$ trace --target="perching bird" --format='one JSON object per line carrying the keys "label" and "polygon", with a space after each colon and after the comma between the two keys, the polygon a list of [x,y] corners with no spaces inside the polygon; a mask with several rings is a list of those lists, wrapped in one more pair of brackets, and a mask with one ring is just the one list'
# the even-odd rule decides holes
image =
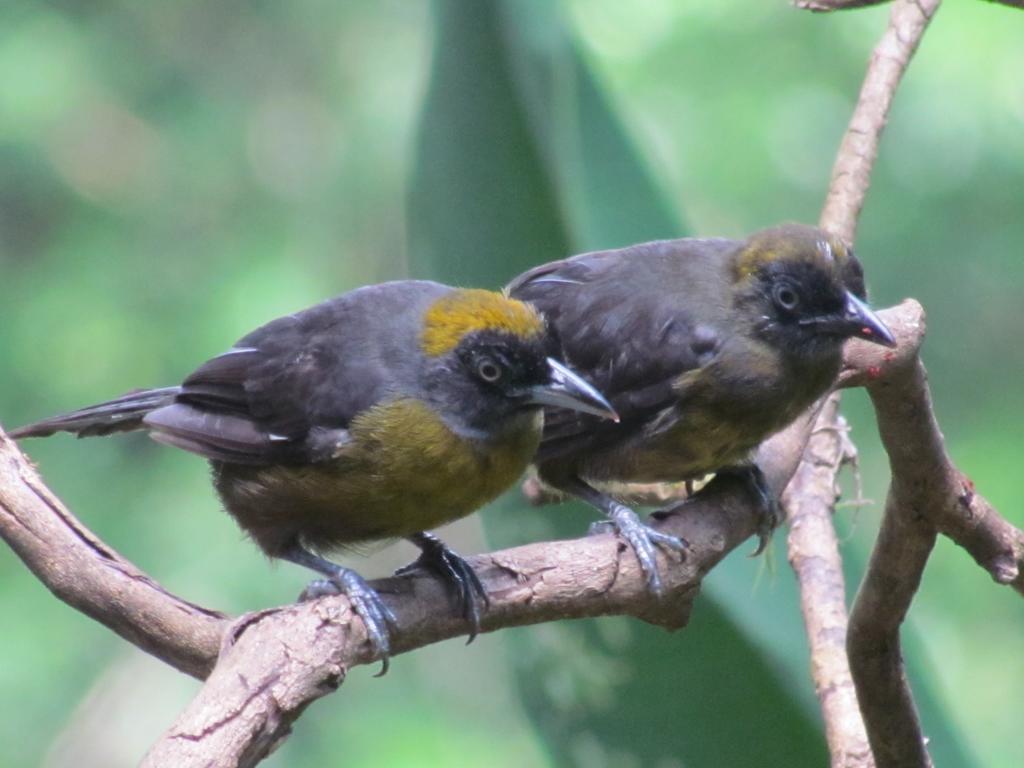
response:
{"label": "perching bird", "polygon": [[774,523],[775,503],[751,457],[754,447],[792,420],[831,387],[840,369],[842,343],[852,336],[891,346],[892,334],[866,304],[862,266],[842,240],[814,227],[789,224],[755,233],[745,241],[722,239],[682,239],[653,242],[615,250],[584,254],[531,269],[510,283],[509,295],[532,304],[543,313],[569,364],[602,391],[620,416],[620,423],[604,423],[583,414],[549,409],[535,463],[542,481],[601,510],[634,550],[653,592],[661,591],[654,546],[682,552],[686,542],[646,527],[632,510],[595,486],[604,483],[690,482],[712,472],[742,472],[752,484],[766,510],[761,548]]}
{"label": "perching bird", "polygon": [[426,530],[465,516],[497,496],[524,472],[540,441],[543,405],[575,409],[603,418],[617,418],[600,393],[545,352],[545,323],[532,307],[494,292],[450,287],[427,281],[400,281],[365,287],[266,324],[198,368],[179,386],[131,392],[117,399],[31,424],[10,433],[17,438],[46,436],[62,430],[82,437],[146,429],[155,440],[201,455],[210,461],[214,485],[226,509],[267,555],[308,567],[327,578],[313,583],[307,593],[345,592],[366,624],[369,639],[387,670],[391,611],[358,573],[325,560],[319,553],[352,544],[404,537],[422,550],[417,565],[433,570],[456,592],[462,613],[476,633],[486,594],[471,566]]}

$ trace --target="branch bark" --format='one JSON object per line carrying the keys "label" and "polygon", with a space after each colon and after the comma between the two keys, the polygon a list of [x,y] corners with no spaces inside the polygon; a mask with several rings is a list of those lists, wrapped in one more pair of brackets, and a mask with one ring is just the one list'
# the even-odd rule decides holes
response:
{"label": "branch bark", "polygon": [[837,393],[830,396],[816,423],[816,427],[799,467],[783,498],[789,524],[788,559],[797,577],[808,643],[811,650],[811,672],[825,725],[825,735],[833,768],[865,767],[874,765],[851,676],[846,653],[847,614],[846,609],[846,590],[838,541],[831,517],[838,495],[837,474],[855,451],[846,433],[845,422],[839,412],[839,398]]}
{"label": "branch bark", "polygon": [[[362,621],[354,621],[347,599],[339,596],[268,611],[243,619],[232,633],[217,667],[195,699],[143,761],[144,768],[255,765],[289,734],[291,724],[312,701],[336,689],[353,665],[371,662]],[[531,545],[469,559],[490,594],[491,604],[482,621],[483,632],[552,620],[609,615],[630,615],[671,630],[685,626],[703,577],[721,558],[756,532],[758,515],[742,485],[729,482],[717,485],[672,511],[658,516],[657,528],[684,537],[692,544],[685,561],[663,569],[665,593],[661,600],[652,600],[636,560],[613,535]],[[465,624],[453,616],[444,589],[432,579],[404,577],[373,582],[399,619],[392,650],[397,654],[465,633]],[[794,471],[811,422],[807,416],[765,445],[762,466],[772,487],[782,487]]]}
{"label": "branch bark", "polygon": [[[832,519],[836,501],[835,483],[847,442],[837,394],[822,413],[795,479],[784,500],[789,513],[788,556],[800,585],[802,611],[811,654],[811,671],[826,727],[832,768],[868,768],[876,763],[869,745],[868,725],[863,719],[845,645],[847,626],[845,587],[840,553]],[[897,0],[891,12],[888,27],[872,53],[856,105],[838,151],[819,224],[852,245],[889,111],[901,79],[940,0]],[[839,10],[879,4],[870,0],[813,0],[796,5],[814,10]],[[900,353],[917,349],[921,339],[901,335]],[[861,370],[877,373],[882,368],[868,366]],[[918,312],[918,325],[923,333],[923,316]]]}
{"label": "branch bark", "polygon": [[95,536],[71,514],[41,480],[37,472],[9,438],[0,429],[0,536],[55,596],[109,628],[128,641],[183,672],[204,679],[212,669],[221,638],[229,620],[219,612],[206,609],[174,596]]}
{"label": "branch bark", "polygon": [[852,671],[878,766],[931,766],[903,666],[898,630],[918,587],[937,534],[942,532],[962,547],[997,581],[1024,594],[1024,534],[1001,517],[986,499],[976,492],[973,484],[949,459],[933,410],[924,367],[917,356],[877,376],[867,387],[876,411],[880,434],[889,457],[893,480],[886,503],[881,529],[864,579],[851,612],[848,646]]}
{"label": "branch bark", "polygon": [[[338,597],[261,612],[230,625],[223,615],[176,598],[100,541],[53,496],[15,444],[0,432],[0,534],[56,596],[120,633],[122,637],[187,673],[204,678],[212,669],[223,644],[222,659],[197,698],[147,758],[148,765],[253,765],[282,737],[305,706],[341,683],[349,667],[374,661],[367,652],[362,621],[354,621],[345,597]],[[557,619],[614,614],[631,615],[672,630],[684,626],[704,574],[756,530],[757,516],[745,489],[721,482],[662,518],[657,525],[688,538],[693,551],[682,565],[665,569],[667,595],[661,602],[651,602],[634,558],[624,553],[615,537],[605,535],[563,542],[541,543],[472,558],[494,602],[484,619],[484,631]],[[409,576],[373,582],[400,618],[394,641],[398,653],[465,633],[466,627],[454,617],[446,592],[431,578]],[[758,459],[773,489],[780,492],[795,470],[812,424],[809,414],[763,445]],[[919,306],[909,302],[882,314],[903,344],[912,342]],[[862,373],[856,366],[882,366],[888,363],[865,345],[850,344],[849,382],[857,382]]]}
{"label": "branch bark", "polygon": [[[859,595],[848,642],[850,670],[836,664],[837,678],[831,682],[844,685],[852,678],[864,720],[862,725],[851,718],[843,720],[856,744],[860,744],[861,728],[865,728],[876,766],[931,766],[911,692],[903,672],[899,644],[899,627],[913,597],[934,541],[934,534],[899,538],[914,523],[896,516],[899,509],[893,495],[904,481],[894,472],[890,497],[876,547]],[[880,141],[895,93],[924,33],[941,0],[899,0],[893,5],[888,27],[873,52],[856,107],[839,150],[821,219],[823,225],[853,243]],[[890,567],[902,570],[904,589],[897,595],[888,593],[894,574],[886,572]],[[842,757],[833,752],[833,765],[843,765]],[[884,415],[879,411],[879,429],[885,433]],[[874,392],[877,382],[868,388]]]}
{"label": "branch bark", "polygon": [[877,157],[880,137],[887,122],[889,111],[898,86],[925,30],[941,0],[898,0],[894,3],[887,29],[873,51],[852,118],[839,148],[821,218],[822,226],[839,235],[849,243],[855,242],[856,228],[870,182],[870,175]]}
{"label": "branch bark", "polygon": [[[860,367],[857,374],[843,373],[843,383],[863,383],[868,387],[876,412],[880,434],[891,462],[892,480],[879,536],[852,612],[847,643],[851,671],[875,761],[878,766],[931,766],[913,699],[904,671],[898,631],[918,586],[938,531],[944,532],[968,550],[998,583],[1011,584],[1021,592],[1022,533],[1008,524],[974,490],[973,484],[949,462],[933,411],[924,368],[918,356],[918,346],[902,347],[901,362],[883,367]],[[822,224],[852,241],[889,108],[900,80],[940,0],[909,0],[894,4],[888,29],[873,54],[853,119],[840,150],[822,217]],[[822,603],[815,603],[806,611],[811,622]]]}
{"label": "branch bark", "polygon": [[[816,686],[822,703],[833,766],[871,766],[867,738],[879,766],[930,765],[900,654],[899,628],[914,595],[938,531],[962,545],[998,581],[1024,593],[1024,534],[1001,518],[948,459],[932,410],[925,372],[917,355],[925,327],[919,304],[908,302],[882,314],[901,342],[893,353],[857,341],[848,346],[840,386],[868,386],[894,474],[880,534],[851,616],[847,644],[852,674],[838,641],[846,632],[844,588],[831,516],[835,478],[845,450],[836,398],[830,398],[816,423],[816,408],[764,445],[758,458],[774,490],[781,491],[796,474],[784,497],[790,510],[789,556],[800,581]],[[209,678],[198,696],[146,758],[145,766],[255,765],[288,735],[291,724],[311,702],[339,687],[351,666],[372,662],[363,628],[343,596],[263,611],[232,623],[223,615],[173,596],[85,529],[48,490],[11,441],[0,430],[0,534],[55,595],[113,629],[124,638],[191,675]],[[722,483],[659,518],[659,528],[686,537],[694,545],[686,561],[666,570],[666,598],[652,602],[635,562],[611,535],[532,545],[471,558],[493,600],[482,626],[485,631],[552,620],[614,614],[629,615],[673,630],[685,626],[704,574],[756,530],[756,516],[743,491]],[[894,91],[940,0],[896,0],[886,34],[875,49],[852,121],[837,157],[821,224],[852,242]],[[452,613],[445,591],[430,578],[410,576],[374,582],[398,616],[396,654],[466,632]],[[886,0],[805,0],[797,5],[818,10],[860,7]]]}
{"label": "branch bark", "polygon": [[793,5],[797,8],[814,12],[829,12],[843,10],[849,10],[883,4],[893,0],[794,0]]}

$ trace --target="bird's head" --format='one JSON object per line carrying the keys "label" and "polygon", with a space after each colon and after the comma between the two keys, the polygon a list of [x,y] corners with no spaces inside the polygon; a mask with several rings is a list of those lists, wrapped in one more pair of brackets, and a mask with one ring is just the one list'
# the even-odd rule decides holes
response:
{"label": "bird's head", "polygon": [[778,348],[798,356],[813,358],[838,355],[842,342],[853,337],[888,346],[896,345],[891,332],[866,303],[866,294],[862,267],[852,251],[838,237],[818,228],[796,224],[787,224],[754,233],[738,251],[732,266],[737,308],[750,318],[756,333]]}
{"label": "bird's head", "polygon": [[598,391],[557,359],[549,356],[547,333],[543,318],[530,306],[497,292],[475,289],[455,289],[429,305],[423,319],[420,346],[426,360],[424,383],[429,401],[451,425],[467,433],[487,434],[500,429],[518,414],[534,414],[545,406],[562,407],[617,420],[616,412]]}

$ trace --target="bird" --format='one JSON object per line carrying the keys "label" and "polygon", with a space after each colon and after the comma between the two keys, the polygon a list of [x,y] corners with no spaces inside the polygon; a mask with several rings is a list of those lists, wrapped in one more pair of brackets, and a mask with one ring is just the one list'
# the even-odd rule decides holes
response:
{"label": "bird", "polygon": [[176,386],[131,391],[119,398],[23,426],[10,434],[18,439],[68,432],[82,438],[143,429],[156,441],[208,459],[214,487],[226,511],[269,557],[289,561],[321,574],[302,594],[303,599],[344,592],[366,625],[368,641],[387,672],[394,614],[358,572],[327,560],[323,553],[376,541],[405,538],[421,550],[419,559],[399,573],[417,569],[434,572],[452,590],[473,637],[479,629],[480,611],[488,605],[486,590],[470,565],[428,530],[471,513],[503,492],[525,471],[540,441],[544,405],[573,409],[602,418],[618,418],[601,393],[547,352],[546,325],[535,309],[495,291],[452,287],[429,281],[405,280],[362,287],[263,325],[199,367]]}
{"label": "bird", "polygon": [[843,342],[852,337],[893,347],[894,336],[867,304],[862,265],[841,238],[814,226],[789,223],[757,231],[745,239],[695,238],[663,240],[574,256],[535,267],[514,279],[506,288],[510,296],[534,305],[545,317],[551,329],[549,337],[566,362],[605,394],[621,420],[604,424],[588,415],[551,407],[546,414],[543,435],[534,462],[540,481],[563,494],[581,499],[606,514],[607,522],[634,550],[651,593],[662,594],[655,547],[685,557],[688,542],[648,527],[631,509],[607,491],[608,484],[691,482],[710,475],[738,475],[749,483],[762,509],[759,554],[778,519],[778,506],[751,454],[764,439],[785,427],[831,387],[840,369]]}

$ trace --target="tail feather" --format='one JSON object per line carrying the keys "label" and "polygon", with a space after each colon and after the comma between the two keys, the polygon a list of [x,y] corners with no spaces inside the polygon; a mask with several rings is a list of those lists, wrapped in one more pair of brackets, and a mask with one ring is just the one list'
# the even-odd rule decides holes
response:
{"label": "tail feather", "polygon": [[176,386],[156,389],[132,391],[116,399],[45,419],[16,429],[9,433],[14,439],[49,436],[57,432],[68,432],[79,437],[100,436],[116,432],[137,430],[143,428],[143,419],[149,412],[172,403],[181,388]]}

